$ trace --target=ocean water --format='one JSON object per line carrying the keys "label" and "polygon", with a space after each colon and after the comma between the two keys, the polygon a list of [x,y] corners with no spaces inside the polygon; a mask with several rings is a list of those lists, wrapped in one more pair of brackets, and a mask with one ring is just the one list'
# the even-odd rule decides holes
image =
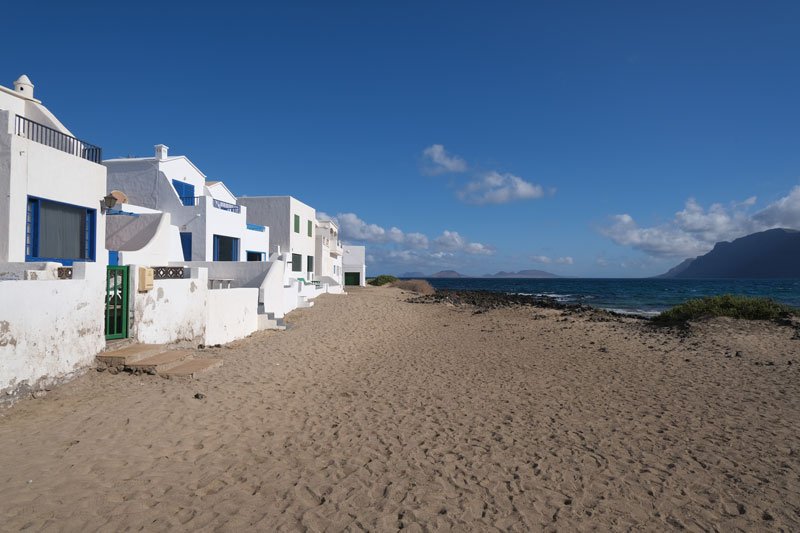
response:
{"label": "ocean water", "polygon": [[800,279],[780,280],[730,280],[618,279],[590,279],[586,278],[530,279],[460,278],[456,279],[428,278],[429,283],[438,289],[483,290],[507,293],[516,293],[549,296],[566,303],[583,304],[612,311],[651,316],[689,299],[722,294],[731,294],[766,297],[800,308]]}

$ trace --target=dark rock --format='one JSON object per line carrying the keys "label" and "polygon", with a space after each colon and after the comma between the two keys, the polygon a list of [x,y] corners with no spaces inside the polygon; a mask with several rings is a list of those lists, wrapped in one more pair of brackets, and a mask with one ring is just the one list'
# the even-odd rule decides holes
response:
{"label": "dark rock", "polygon": [[197,399],[201,400],[205,398],[205,395],[202,393],[196,393],[194,396],[195,399]]}
{"label": "dark rock", "polygon": [[738,357],[742,357],[743,355],[741,351],[736,351],[735,356]]}
{"label": "dark rock", "polygon": [[774,518],[768,511],[764,510],[762,514],[762,519],[766,521],[770,521],[774,520]]}
{"label": "dark rock", "polygon": [[740,502],[737,506],[738,513],[741,515],[742,515],[746,514],[746,507],[741,503]]}

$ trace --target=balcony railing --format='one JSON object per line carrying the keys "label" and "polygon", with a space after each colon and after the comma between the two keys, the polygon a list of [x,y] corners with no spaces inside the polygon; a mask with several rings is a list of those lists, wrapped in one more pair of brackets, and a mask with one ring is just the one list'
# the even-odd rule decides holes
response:
{"label": "balcony railing", "polygon": [[102,149],[98,147],[49,127],[17,115],[15,118],[15,133],[20,136],[41,144],[48,146],[95,163],[101,164],[102,158]]}
{"label": "balcony railing", "polygon": [[240,213],[240,209],[241,209],[239,205],[235,204],[228,203],[220,200],[214,199],[213,202],[214,207],[227,211],[236,213]]}
{"label": "balcony railing", "polygon": [[192,196],[188,197],[179,197],[180,200],[183,206],[195,206],[199,205],[200,200],[201,196]]}

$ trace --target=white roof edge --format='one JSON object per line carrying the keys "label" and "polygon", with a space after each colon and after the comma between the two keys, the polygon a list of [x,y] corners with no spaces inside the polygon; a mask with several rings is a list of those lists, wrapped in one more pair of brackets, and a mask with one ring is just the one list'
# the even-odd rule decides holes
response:
{"label": "white roof edge", "polygon": [[12,89],[0,85],[0,91],[13,95],[20,99],[33,102],[41,105],[41,101],[37,99],[24,96],[20,94],[16,91]]}
{"label": "white roof edge", "polygon": [[223,181],[218,180],[216,181],[209,182],[207,181],[205,186],[209,188],[214,187],[221,186],[234,198],[238,201],[238,197],[235,196],[225,184]]}
{"label": "white roof edge", "polygon": [[180,159],[184,159],[206,180],[206,176],[187,156],[181,155],[176,156],[169,156],[168,158],[159,160],[154,157],[126,158],[120,158],[104,159],[101,163],[114,163],[137,162],[143,161],[164,162],[171,162]]}

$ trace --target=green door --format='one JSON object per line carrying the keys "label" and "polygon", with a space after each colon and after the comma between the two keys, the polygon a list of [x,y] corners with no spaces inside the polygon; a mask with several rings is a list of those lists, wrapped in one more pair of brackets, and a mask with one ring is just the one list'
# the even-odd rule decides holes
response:
{"label": "green door", "polygon": [[346,272],[344,275],[345,285],[360,285],[360,273],[356,272]]}
{"label": "green door", "polygon": [[128,332],[128,306],[129,266],[107,266],[105,301],[105,337],[107,340],[127,338]]}

